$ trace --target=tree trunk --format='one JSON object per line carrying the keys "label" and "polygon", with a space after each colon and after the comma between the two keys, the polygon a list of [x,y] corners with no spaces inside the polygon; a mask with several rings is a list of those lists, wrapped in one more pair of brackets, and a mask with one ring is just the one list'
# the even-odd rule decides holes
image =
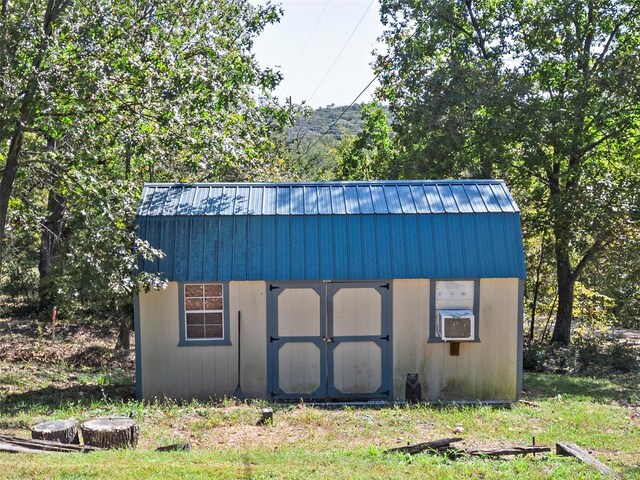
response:
{"label": "tree trunk", "polygon": [[575,279],[572,273],[568,249],[563,248],[561,240],[556,240],[557,285],[558,289],[558,304],[555,324],[551,340],[552,344],[568,345],[570,341],[572,316],[574,300],[574,291]]}
{"label": "tree trunk", "polygon": [[19,117],[15,119],[15,128],[11,138],[0,185],[0,273],[2,269],[5,232],[9,202],[11,197],[20,159],[25,129],[31,124],[34,114],[34,101],[37,91],[41,88],[39,82],[39,75],[44,58],[49,46],[49,42],[53,34],[53,25],[70,2],[58,0],[47,0],[43,23],[43,34],[38,44],[37,51],[32,63],[31,74],[24,92],[20,109]]}
{"label": "tree trunk", "polygon": [[40,247],[40,256],[38,268],[39,272],[39,286],[40,306],[42,310],[47,310],[54,304],[54,280],[51,275],[54,266],[60,263],[59,253],[61,244],[62,222],[64,214],[66,201],[66,197],[56,192],[53,186],[48,192],[47,214],[42,227]]}
{"label": "tree trunk", "polygon": [[543,233],[541,244],[539,261],[536,270],[536,276],[535,280],[531,310],[530,330],[529,335],[529,340],[532,344],[534,340],[535,328],[535,324],[537,309],[537,305],[540,287],[541,280],[540,280],[544,256],[545,244],[546,237]]}
{"label": "tree trunk", "polygon": [[22,148],[23,134],[23,128],[19,123],[11,140],[0,184],[0,273],[2,269],[4,250],[5,228],[6,226],[9,202],[13,189],[14,182],[17,174],[19,157]]}
{"label": "tree trunk", "polygon": [[82,436],[85,444],[102,448],[133,448],[137,445],[139,433],[139,428],[132,419],[125,417],[104,417],[91,420],[86,422],[81,425]]}
{"label": "tree trunk", "polygon": [[75,422],[68,420],[57,420],[42,423],[35,426],[31,429],[32,439],[37,439],[42,440],[53,441],[65,444],[79,444],[79,439],[78,432]]}
{"label": "tree trunk", "polygon": [[122,306],[118,308],[120,315],[119,331],[116,345],[116,349],[130,350],[130,341],[131,319],[130,313],[126,307]]}

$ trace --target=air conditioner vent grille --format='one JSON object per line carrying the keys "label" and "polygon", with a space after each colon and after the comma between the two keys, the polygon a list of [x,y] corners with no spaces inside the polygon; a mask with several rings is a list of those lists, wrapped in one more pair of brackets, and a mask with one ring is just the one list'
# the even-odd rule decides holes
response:
{"label": "air conditioner vent grille", "polygon": [[443,341],[474,341],[475,335],[475,317],[472,311],[467,309],[460,309],[456,310],[450,309],[445,310],[439,310],[437,314],[437,330],[438,334]]}
{"label": "air conditioner vent grille", "polygon": [[444,325],[445,336],[448,338],[469,338],[471,335],[471,318],[467,317],[456,317],[452,318],[446,318]]}

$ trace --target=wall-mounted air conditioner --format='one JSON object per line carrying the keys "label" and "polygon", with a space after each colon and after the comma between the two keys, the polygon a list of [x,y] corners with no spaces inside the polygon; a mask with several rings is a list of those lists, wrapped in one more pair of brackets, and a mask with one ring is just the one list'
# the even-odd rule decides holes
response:
{"label": "wall-mounted air conditioner", "polygon": [[467,309],[442,309],[437,311],[437,317],[436,326],[438,334],[443,341],[457,342],[464,341],[473,341],[475,336],[475,318],[473,312]]}

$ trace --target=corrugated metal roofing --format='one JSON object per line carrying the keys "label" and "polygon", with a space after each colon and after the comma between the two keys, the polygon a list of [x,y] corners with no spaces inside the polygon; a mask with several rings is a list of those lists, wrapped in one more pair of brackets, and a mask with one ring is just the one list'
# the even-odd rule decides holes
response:
{"label": "corrugated metal roofing", "polygon": [[145,184],[136,220],[139,237],[164,251],[167,256],[154,262],[141,261],[141,269],[160,274],[173,281],[286,280],[355,280],[409,278],[525,278],[525,273],[519,211],[503,181],[471,181],[347,182],[284,184]]}
{"label": "corrugated metal roofing", "polygon": [[458,181],[433,181],[290,183],[145,184],[138,212],[139,216],[210,215],[288,215],[397,214],[517,212],[518,208],[503,182],[498,180],[462,180]]}

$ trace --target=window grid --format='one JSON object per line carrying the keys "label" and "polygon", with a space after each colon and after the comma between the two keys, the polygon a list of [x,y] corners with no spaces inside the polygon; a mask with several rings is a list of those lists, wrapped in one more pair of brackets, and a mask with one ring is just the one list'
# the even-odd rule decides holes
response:
{"label": "window grid", "polygon": [[201,340],[224,339],[224,309],[223,288],[223,284],[186,284],[184,287],[185,339],[190,340]]}

